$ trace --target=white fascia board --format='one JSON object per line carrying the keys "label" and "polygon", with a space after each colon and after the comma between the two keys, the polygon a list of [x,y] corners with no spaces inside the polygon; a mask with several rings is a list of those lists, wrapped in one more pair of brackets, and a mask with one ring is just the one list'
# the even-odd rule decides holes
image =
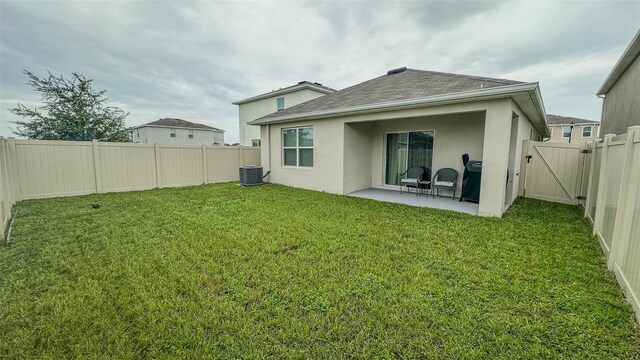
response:
{"label": "white fascia board", "polygon": [[[406,108],[425,106],[445,105],[458,102],[488,100],[497,98],[508,97],[516,93],[537,91],[538,82],[510,85],[493,88],[489,88],[449,94],[438,95],[420,98],[393,101],[334,109],[309,112],[301,114],[295,114],[263,119],[259,119],[248,122],[249,125],[262,125],[280,123],[302,120],[317,119],[341,115],[348,115],[384,111],[396,110]],[[538,110],[542,112],[541,118],[546,120],[544,114],[544,110]],[[539,91],[535,94],[539,97]],[[540,100],[538,105],[542,105]]]}
{"label": "white fascia board", "polygon": [[605,80],[595,95],[605,95],[623,74],[627,69],[636,59],[640,54],[640,31],[639,31],[632,40]]}
{"label": "white fascia board", "polygon": [[[534,90],[534,98],[531,99],[540,117],[543,121],[543,131],[541,135],[544,137],[550,136],[550,133],[546,116],[546,110],[543,103],[541,94],[539,86],[536,86]],[[531,90],[529,93],[531,97]]]}

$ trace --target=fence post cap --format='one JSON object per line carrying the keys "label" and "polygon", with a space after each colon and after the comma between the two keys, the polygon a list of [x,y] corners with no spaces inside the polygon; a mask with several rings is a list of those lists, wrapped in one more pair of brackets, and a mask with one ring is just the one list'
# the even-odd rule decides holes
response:
{"label": "fence post cap", "polygon": [[640,130],[640,125],[633,125],[635,126],[631,126],[626,129],[629,131],[636,131]]}

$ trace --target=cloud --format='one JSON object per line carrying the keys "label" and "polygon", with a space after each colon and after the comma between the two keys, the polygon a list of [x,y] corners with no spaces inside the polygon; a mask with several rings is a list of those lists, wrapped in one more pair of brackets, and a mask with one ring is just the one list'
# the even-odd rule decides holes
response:
{"label": "cloud", "polygon": [[9,136],[8,122],[16,119],[8,111],[17,101],[36,105],[40,97],[26,86],[22,68],[43,76],[47,72],[66,75],[77,72],[94,79],[95,89],[106,89],[111,103],[129,112],[128,125],[135,125],[166,117],[179,117],[225,129],[227,143],[238,140],[237,108],[231,102],[306,80],[316,81],[335,88],[343,88],[383,74],[387,69],[403,66],[415,68],[510,78],[527,81],[540,81],[547,110],[552,113],[598,119],[601,105],[594,93],[640,26],[640,2],[225,2],[23,2],[1,1],[0,6],[0,136]]}

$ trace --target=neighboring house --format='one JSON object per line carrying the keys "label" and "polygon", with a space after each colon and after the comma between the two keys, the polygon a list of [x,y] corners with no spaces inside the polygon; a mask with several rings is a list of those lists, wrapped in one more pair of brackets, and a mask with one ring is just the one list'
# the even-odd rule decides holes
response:
{"label": "neighboring house", "polygon": [[523,140],[530,139],[540,140],[548,135],[544,106],[537,83],[526,83],[508,80],[400,68],[390,71],[384,75],[333,93],[263,117],[248,123],[261,126],[262,152],[262,166],[270,172],[269,181],[292,186],[340,194],[346,194],[368,188],[397,189],[403,172],[410,166],[422,166],[434,174],[440,168],[455,168],[458,172],[457,193],[460,193],[463,171],[461,156],[467,152],[472,160],[483,160],[479,211],[480,216],[500,216],[512,201],[517,197]]}
{"label": "neighboring house", "polygon": [[185,120],[172,118],[164,118],[156,121],[133,127],[131,130],[133,143],[156,143],[160,144],[201,145],[224,144],[224,130],[202,124],[194,123]]}
{"label": "neighboring house", "polygon": [[259,126],[247,125],[248,122],[264,116],[322,96],[337,91],[318,83],[314,83],[307,81],[301,81],[298,84],[242,100],[232,103],[239,106],[239,130],[240,144],[246,146],[260,146],[260,130]]}
{"label": "neighboring house", "polygon": [[598,138],[600,123],[597,121],[547,114],[547,119],[550,130],[550,135],[548,141],[552,142],[569,143],[569,142],[574,143],[592,141]]}
{"label": "neighboring house", "polygon": [[640,125],[640,30],[634,38],[614,67],[597,93],[598,97],[604,97],[603,103],[601,124],[602,124],[601,136],[605,134],[621,134],[626,133],[629,126]]}

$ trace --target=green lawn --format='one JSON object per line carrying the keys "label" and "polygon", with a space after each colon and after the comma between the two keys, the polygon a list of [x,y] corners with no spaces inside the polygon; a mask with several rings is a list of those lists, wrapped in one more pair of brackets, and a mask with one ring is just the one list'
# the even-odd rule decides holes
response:
{"label": "green lawn", "polygon": [[579,208],[527,199],[519,200],[501,220],[314,192],[274,185],[243,189],[232,183],[196,187],[19,202],[11,242],[0,247],[0,358],[36,357],[195,358],[336,358],[574,358],[578,359],[639,358],[640,334],[630,307],[625,302]]}

